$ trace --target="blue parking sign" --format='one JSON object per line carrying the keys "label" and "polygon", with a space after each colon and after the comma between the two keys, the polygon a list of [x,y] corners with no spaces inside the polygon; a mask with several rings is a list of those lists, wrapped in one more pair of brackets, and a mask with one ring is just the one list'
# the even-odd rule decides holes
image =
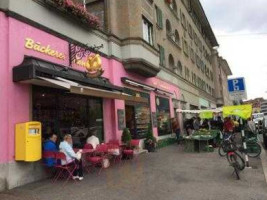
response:
{"label": "blue parking sign", "polygon": [[234,79],[229,79],[228,82],[228,90],[230,93],[233,92],[244,92],[245,90],[245,85],[244,78],[238,78]]}

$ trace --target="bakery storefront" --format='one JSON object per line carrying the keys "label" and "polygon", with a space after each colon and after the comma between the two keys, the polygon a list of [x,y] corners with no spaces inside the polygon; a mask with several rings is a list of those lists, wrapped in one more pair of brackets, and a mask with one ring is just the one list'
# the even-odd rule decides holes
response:
{"label": "bakery storefront", "polygon": [[[54,133],[58,135],[61,140],[65,133],[72,134],[75,147],[82,147],[90,131],[96,131],[97,136],[103,142],[121,139],[122,132],[125,127],[130,128],[133,138],[144,139],[149,126],[152,126],[154,136],[158,138],[170,134],[170,118],[174,117],[174,111],[172,101],[172,94],[179,94],[179,89],[175,86],[155,77],[146,77],[126,70],[123,63],[100,53],[95,49],[90,48],[71,39],[67,40],[7,16],[0,12],[1,31],[0,36],[1,45],[0,54],[0,80],[1,92],[0,101],[1,107],[0,119],[1,129],[0,133],[1,139],[0,144],[0,166],[12,173],[16,174],[14,180],[5,175],[0,177],[10,188],[40,179],[41,168],[15,161],[15,124],[32,121],[40,121],[42,126],[42,136],[44,140],[49,134]],[[27,182],[23,179],[27,176]]]}

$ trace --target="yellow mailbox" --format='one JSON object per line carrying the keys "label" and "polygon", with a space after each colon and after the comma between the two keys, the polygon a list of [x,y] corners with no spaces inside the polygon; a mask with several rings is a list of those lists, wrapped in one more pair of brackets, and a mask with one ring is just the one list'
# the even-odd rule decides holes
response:
{"label": "yellow mailbox", "polygon": [[16,124],[15,133],[15,160],[17,161],[21,161],[32,162],[37,161],[41,159],[41,123],[36,121],[31,121],[33,122],[29,122]]}

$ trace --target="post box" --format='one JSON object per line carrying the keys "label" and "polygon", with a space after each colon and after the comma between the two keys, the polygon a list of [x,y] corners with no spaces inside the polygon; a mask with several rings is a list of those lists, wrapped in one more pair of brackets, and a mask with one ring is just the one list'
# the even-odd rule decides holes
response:
{"label": "post box", "polygon": [[16,124],[15,133],[15,160],[17,161],[21,161],[32,162],[37,161],[41,159],[42,155],[41,138],[41,123],[36,121],[33,121],[29,122]]}

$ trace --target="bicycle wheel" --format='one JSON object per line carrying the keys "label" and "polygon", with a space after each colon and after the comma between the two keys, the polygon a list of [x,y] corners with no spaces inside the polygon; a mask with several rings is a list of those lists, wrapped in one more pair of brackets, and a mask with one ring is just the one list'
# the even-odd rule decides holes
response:
{"label": "bicycle wheel", "polygon": [[254,157],[252,158],[258,157],[261,153],[261,146],[257,143],[248,143],[247,146],[247,155],[250,157]]}
{"label": "bicycle wheel", "polygon": [[233,153],[235,154],[228,156],[228,153],[227,155],[227,159],[231,166],[233,165],[237,165],[236,166],[240,171],[244,170],[245,166],[245,161],[239,153],[235,152]]}
{"label": "bicycle wheel", "polygon": [[240,178],[239,171],[240,171],[240,167],[238,162],[237,160],[238,156],[234,151],[234,154],[227,154],[227,159],[230,165],[234,168],[234,172],[236,175],[237,180],[241,179]]}
{"label": "bicycle wheel", "polygon": [[224,147],[225,146],[221,145],[218,150],[218,154],[222,157],[226,156],[227,152],[224,151]]}
{"label": "bicycle wheel", "polygon": [[234,167],[235,172],[237,180],[240,180],[239,170],[238,167]]}

